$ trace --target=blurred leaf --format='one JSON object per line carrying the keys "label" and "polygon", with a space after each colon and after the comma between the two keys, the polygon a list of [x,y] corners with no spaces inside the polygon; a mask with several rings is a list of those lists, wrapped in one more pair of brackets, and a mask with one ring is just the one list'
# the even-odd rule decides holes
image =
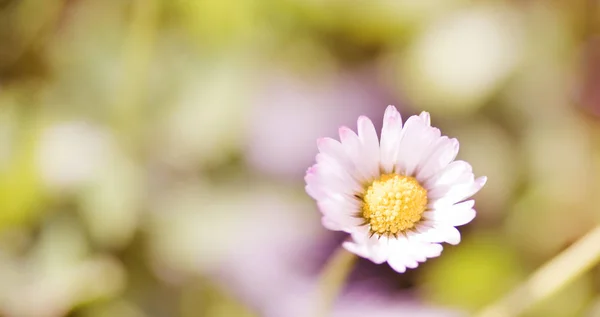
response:
{"label": "blurred leaf", "polygon": [[88,257],[89,248],[76,221],[66,216],[62,216],[48,223],[44,228],[38,242],[27,256],[15,258],[0,257],[0,272],[3,282],[0,288],[0,300],[3,304],[0,308],[0,312],[10,316],[37,317],[56,317],[63,316],[74,307],[88,303],[92,301],[109,298],[121,291],[125,285],[125,273],[119,261],[109,256],[99,255]]}
{"label": "blurred leaf", "polygon": [[200,288],[195,287],[186,288],[182,294],[181,309],[182,312],[181,317],[192,317],[196,316],[215,317],[228,317],[232,316],[247,317],[259,317],[247,307],[234,298],[229,294],[213,284],[209,283]]}
{"label": "blurred leaf", "polygon": [[260,2],[256,0],[225,0],[221,1],[203,0],[178,0],[174,2],[179,19],[179,22],[188,27],[191,32],[197,38],[199,45],[208,49],[236,46],[242,43],[247,43],[257,29],[258,24],[257,9]]}
{"label": "blurred leaf", "polygon": [[3,227],[23,224],[33,220],[40,215],[40,209],[41,205],[44,200],[41,184],[37,170],[36,157],[35,152],[37,144],[38,132],[35,121],[30,118],[25,122],[21,122],[20,130],[16,132],[14,146],[10,154],[10,158],[6,158],[7,162],[0,170],[0,231]]}
{"label": "blurred leaf", "polygon": [[133,237],[138,225],[140,214],[140,206],[142,198],[143,183],[142,172],[132,161],[121,153],[115,153],[97,177],[83,193],[81,213],[83,219],[92,239],[100,246],[118,249],[125,247]]}
{"label": "blurred leaf", "polygon": [[538,263],[551,257],[572,243],[598,223],[598,210],[594,207],[586,207],[583,201],[570,202],[565,200],[564,196],[553,194],[539,187],[535,187],[526,191],[514,204],[513,210],[508,214],[505,222],[507,239],[519,248],[528,259]]}
{"label": "blurred leaf", "polygon": [[522,15],[507,6],[475,6],[441,17],[439,21],[430,24],[423,34],[413,43],[397,66],[405,86],[403,90],[413,102],[424,108],[443,113],[470,113],[483,105],[515,69],[523,54],[522,45]]}
{"label": "blurred leaf", "polygon": [[127,1],[90,0],[73,2],[69,6],[70,14],[64,17],[62,30],[56,36],[49,46],[47,54],[53,69],[53,80],[47,83],[44,102],[53,106],[52,114],[58,116],[72,114],[103,117],[108,110],[108,106],[117,103],[117,93],[121,88],[124,69],[122,63],[124,39],[127,24]]}
{"label": "blurred leaf", "polygon": [[239,146],[246,122],[246,116],[250,109],[247,102],[254,84],[252,80],[256,74],[250,70],[248,65],[239,58],[233,58],[227,55],[212,65],[201,65],[187,71],[185,83],[181,85],[179,93],[172,102],[171,111],[161,119],[159,129],[160,155],[166,158],[170,164],[177,166],[195,166],[199,163],[220,161],[228,156],[230,152]]}
{"label": "blurred leaf", "polygon": [[81,309],[77,316],[88,317],[142,317],[146,316],[141,310],[133,304],[128,302],[124,300],[114,300],[116,301],[111,301],[93,304],[88,307]]}
{"label": "blurred leaf", "polygon": [[501,236],[489,233],[471,233],[459,247],[444,251],[440,258],[434,260],[423,274],[424,290],[423,294],[425,298],[439,304],[468,309],[475,309],[480,308],[503,295],[519,282],[523,274],[516,254]]}

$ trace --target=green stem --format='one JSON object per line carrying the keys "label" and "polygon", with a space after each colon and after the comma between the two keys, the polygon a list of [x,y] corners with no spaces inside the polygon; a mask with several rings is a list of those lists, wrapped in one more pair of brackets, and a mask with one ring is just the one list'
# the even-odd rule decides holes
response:
{"label": "green stem", "polygon": [[337,297],[344,285],[347,277],[352,269],[357,257],[340,246],[329,260],[322,272],[319,283],[319,287],[316,300],[315,314],[312,316],[319,317],[323,317],[330,316],[335,301]]}
{"label": "green stem", "polygon": [[550,296],[594,266],[600,259],[600,226],[598,226],[575,243],[545,264],[532,274],[529,279],[515,289],[497,302],[486,308],[476,315],[478,317],[494,317],[517,316],[536,303]]}

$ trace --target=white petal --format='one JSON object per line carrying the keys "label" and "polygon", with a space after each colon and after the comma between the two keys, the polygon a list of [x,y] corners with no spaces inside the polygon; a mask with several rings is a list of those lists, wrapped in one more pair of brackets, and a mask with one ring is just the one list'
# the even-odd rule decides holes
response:
{"label": "white petal", "polygon": [[328,154],[341,162],[347,161],[347,159],[341,143],[331,138],[325,137],[326,138],[321,138],[317,140],[317,146],[320,152]]}
{"label": "white petal", "polygon": [[446,242],[454,245],[460,243],[460,233],[457,229],[450,225],[437,223],[430,221],[423,221],[417,226],[419,234],[414,236],[419,240],[422,241],[439,243],[440,242]]}
{"label": "white petal", "polygon": [[340,183],[343,188],[344,192],[353,192],[355,193],[362,192],[363,188],[361,184],[354,179],[338,162],[328,155],[324,153],[319,153],[316,158],[317,162],[318,162],[314,170],[318,177],[325,178],[323,183],[327,183],[330,181],[336,183]]}
{"label": "white petal", "polygon": [[461,236],[460,233],[455,227],[451,226],[444,225],[439,227],[435,229],[438,230],[446,237],[444,242],[446,242],[450,244],[455,245],[459,244],[461,240]]}
{"label": "white petal", "polygon": [[312,166],[312,173],[306,175],[305,178],[306,183],[312,188],[314,192],[322,193],[326,196],[330,196],[338,194],[341,194],[345,196],[352,197],[356,192],[356,185],[352,182],[346,181],[338,176],[335,171],[319,165]]}
{"label": "white petal", "polygon": [[372,261],[375,263],[380,264],[387,260],[389,253],[389,240],[385,237],[370,236],[369,230],[365,227],[361,227],[352,233],[350,240],[346,241],[343,245],[347,250]]}
{"label": "white petal", "polygon": [[418,167],[416,173],[416,179],[422,182],[443,170],[447,166],[455,159],[459,149],[459,142],[455,139],[449,139],[445,136],[438,139],[435,144],[431,147],[430,151]]}
{"label": "white petal", "polygon": [[451,162],[449,165],[448,165],[441,171],[423,182],[424,187],[429,190],[437,186],[451,183],[465,174],[472,174],[472,168],[470,164],[461,160]]}
{"label": "white petal", "polygon": [[387,261],[389,253],[388,247],[386,243],[387,241],[374,236],[369,238],[369,242],[367,246],[369,250],[369,258],[375,263],[380,264]]}
{"label": "white petal", "polygon": [[428,258],[431,258],[436,257],[440,255],[443,249],[442,245],[438,244],[428,244],[424,247],[423,251],[424,255]]}
{"label": "white petal", "polygon": [[347,203],[342,200],[327,199],[318,202],[317,204],[319,208],[323,215],[327,218],[330,223],[336,224],[339,229],[348,232],[350,232],[362,223],[362,220],[354,216],[358,210],[351,204]]}
{"label": "white petal", "polygon": [[342,231],[343,229],[343,227],[338,223],[332,220],[326,216],[324,216],[321,218],[321,222],[324,227],[329,230],[336,231]]}
{"label": "white petal", "polygon": [[347,197],[342,195],[337,194],[335,195],[330,195],[316,203],[320,204],[324,204],[328,208],[334,208],[342,213],[350,215],[356,214],[360,209],[360,203],[355,199]]}
{"label": "white petal", "polygon": [[406,239],[400,238],[394,241],[394,240],[390,241],[390,255],[387,261],[390,266],[394,270],[399,273],[404,273],[408,266],[409,262],[414,261],[410,252],[410,244]]}
{"label": "white petal", "polygon": [[462,201],[472,196],[480,190],[485,184],[487,180],[487,177],[483,176],[469,182],[453,186],[447,194],[433,202],[427,206],[431,206],[435,209],[442,208],[445,206],[450,206]]}
{"label": "white petal", "polygon": [[395,107],[390,105],[387,108],[384,115],[382,131],[381,132],[380,153],[381,167],[384,173],[391,173],[393,170],[397,155],[402,132],[402,119],[400,114]]}
{"label": "white petal", "polygon": [[351,240],[346,240],[348,241],[343,242],[342,246],[348,251],[357,255],[364,258],[368,258],[368,253],[364,245],[359,244]]}
{"label": "white petal", "polygon": [[435,222],[429,220],[425,220],[417,224],[416,230],[416,234],[412,234],[412,239],[416,241],[425,242],[434,242],[436,243],[445,242],[446,236],[441,231],[437,230]]}
{"label": "white petal", "polygon": [[347,155],[341,143],[331,138],[321,138],[317,140],[317,146],[320,152],[332,158],[338,162],[350,175],[354,177],[354,165],[351,160]]}
{"label": "white petal", "polygon": [[413,259],[406,262],[406,267],[409,268],[413,269],[417,267],[418,267],[419,262]]}
{"label": "white petal", "polygon": [[406,259],[405,259],[401,257],[397,256],[392,259],[388,259],[388,263],[393,270],[399,273],[405,273],[407,268],[406,263]]}
{"label": "white petal", "polygon": [[419,116],[429,127],[431,124],[430,114],[427,112],[423,111]]}
{"label": "white petal", "polygon": [[398,272],[402,273],[406,271],[406,268],[416,268],[420,262],[425,262],[429,258],[439,256],[443,248],[441,245],[437,244],[407,239],[401,237],[396,240],[390,240],[390,246],[388,263],[392,268]]}
{"label": "white petal", "polygon": [[347,155],[353,163],[355,171],[355,175],[359,176],[359,180],[366,181],[371,179],[370,175],[369,160],[367,160],[363,154],[362,149],[361,141],[354,131],[346,127],[342,127],[339,129],[339,133],[342,144]]}
{"label": "white petal", "polygon": [[402,137],[398,148],[399,152],[396,162],[395,167],[396,172],[406,175],[413,175],[417,167],[434,142],[441,136],[439,129],[429,127],[419,116],[411,116],[407,121],[403,129]]}
{"label": "white petal", "polygon": [[478,178],[477,178],[471,186],[460,195],[456,201],[458,202],[468,198],[472,196],[478,192],[487,182],[487,178],[486,176],[482,176]]}
{"label": "white petal", "polygon": [[318,183],[318,179],[316,173],[316,166],[314,165],[308,169],[304,179],[307,185],[305,187],[308,194],[316,200],[319,200],[327,197],[326,193],[322,190],[322,186]]}
{"label": "white petal", "polygon": [[468,223],[472,221],[476,216],[476,212],[473,208],[474,204],[474,200],[469,200],[446,208],[430,211],[423,213],[423,215],[425,218],[433,220],[435,222],[443,223],[454,226],[460,226]]}
{"label": "white petal", "polygon": [[379,142],[375,128],[371,120],[364,116],[360,116],[357,122],[358,134],[360,141],[362,145],[362,153],[365,158],[370,177],[375,178],[379,173],[379,159],[380,155],[379,150]]}
{"label": "white petal", "polygon": [[326,198],[326,194],[320,191],[320,187],[313,186],[309,185],[305,185],[305,190],[313,199],[318,200]]}
{"label": "white petal", "polygon": [[437,200],[442,198],[450,192],[452,188],[452,185],[440,185],[428,190],[427,194],[429,203],[427,206],[431,208],[434,205]]}

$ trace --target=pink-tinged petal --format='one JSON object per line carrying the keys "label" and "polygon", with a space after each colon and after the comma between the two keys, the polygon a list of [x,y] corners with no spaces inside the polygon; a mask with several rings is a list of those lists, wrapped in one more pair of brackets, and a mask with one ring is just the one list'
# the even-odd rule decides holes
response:
{"label": "pink-tinged petal", "polygon": [[350,138],[358,138],[358,137],[354,131],[353,131],[349,128],[345,126],[343,126],[339,128],[339,134],[342,145],[345,143],[343,142],[348,142]]}
{"label": "pink-tinged petal", "polygon": [[353,175],[354,167],[351,159],[347,155],[342,144],[339,142],[331,138],[321,138],[317,140],[317,146],[320,152],[327,155],[335,160],[351,175]]}
{"label": "pink-tinged petal", "polygon": [[468,223],[472,221],[476,216],[476,212],[473,208],[474,204],[474,200],[469,200],[449,207],[437,210],[429,211],[423,213],[423,216],[427,219],[429,219],[437,223],[442,223],[447,224],[453,226],[460,226]]}
{"label": "pink-tinged petal", "polygon": [[318,176],[316,174],[316,166],[312,166],[309,170],[305,176],[306,187],[305,188],[307,193],[316,200],[319,200],[324,198],[327,196],[325,191],[323,189],[318,180]]}
{"label": "pink-tinged petal", "polygon": [[395,107],[390,105],[387,108],[384,115],[382,131],[381,132],[380,152],[381,168],[386,173],[392,173],[394,166],[398,154],[398,150],[402,135],[402,119],[400,114]]}
{"label": "pink-tinged petal", "polygon": [[344,211],[344,213],[352,214],[356,214],[360,210],[361,206],[361,202],[354,197],[345,196],[340,194],[332,194],[321,200],[316,203],[319,204],[325,204],[329,206],[328,204],[335,204],[336,208],[338,208]]}
{"label": "pink-tinged petal", "polygon": [[378,148],[379,142],[375,128],[371,120],[365,116],[360,116],[358,120],[357,119],[358,134],[363,144],[368,145],[365,147],[375,151]]}
{"label": "pink-tinged petal", "polygon": [[333,182],[336,187],[343,187],[341,192],[352,193],[362,192],[362,185],[356,181],[352,175],[348,174],[347,170],[341,166],[339,163],[325,153],[319,153],[316,158],[318,167],[321,173],[317,173],[317,169],[313,169],[313,173],[323,178],[324,182]]}
{"label": "pink-tinged petal", "polygon": [[326,197],[325,194],[317,190],[319,189],[309,185],[305,185],[305,190],[309,196],[316,200],[322,199]]}
{"label": "pink-tinged petal", "polygon": [[480,191],[487,182],[487,178],[486,176],[482,176],[478,178],[464,191],[463,191],[461,195],[458,195],[453,199],[455,203],[460,202],[468,198],[469,198],[475,194]]}
{"label": "pink-tinged petal", "polygon": [[311,169],[311,173],[307,173],[304,178],[306,184],[310,186],[320,190],[319,186],[319,182],[318,177],[315,171],[316,171],[316,166]]}
{"label": "pink-tinged petal", "polygon": [[423,121],[426,125],[431,126],[431,122],[430,115],[428,112],[422,111],[419,116]]}
{"label": "pink-tinged petal", "polygon": [[362,146],[359,137],[350,129],[346,127],[341,127],[339,130],[340,138],[346,154],[350,159],[354,165],[354,174],[362,181],[370,180],[369,163],[364,157],[362,150]]}
{"label": "pink-tinged petal", "polygon": [[428,190],[428,201],[429,199],[428,208],[431,209],[435,209],[462,201],[462,200],[471,196],[465,196],[461,199],[457,197],[462,197],[472,187],[475,182],[474,176],[470,171],[469,173],[459,174],[457,179],[453,179],[451,183],[439,184]]}
{"label": "pink-tinged petal", "polygon": [[359,139],[362,145],[362,153],[368,166],[369,176],[375,178],[379,173],[379,165],[380,159],[379,142],[375,128],[371,120],[364,116],[360,116],[357,122],[358,132]]}
{"label": "pink-tinged petal", "polygon": [[464,161],[459,160],[452,162],[448,165],[441,171],[423,182],[424,187],[428,190],[430,190],[438,186],[446,185],[455,183],[457,179],[464,177],[464,175],[472,175],[472,168],[470,164]]}
{"label": "pink-tinged petal", "polygon": [[339,229],[348,232],[352,232],[356,227],[361,226],[362,220],[358,218],[353,216],[358,211],[355,207],[350,204],[348,204],[341,200],[326,199],[317,203],[320,210],[325,217],[331,222],[336,224]]}
{"label": "pink-tinged petal", "polygon": [[405,175],[413,175],[418,165],[422,160],[436,140],[441,137],[441,133],[438,129],[429,127],[418,116],[411,116],[407,121],[404,127],[401,141],[399,145],[398,153],[399,153],[395,163],[395,171]]}
{"label": "pink-tinged petal", "polygon": [[466,192],[464,195],[459,201],[461,201],[472,196],[478,192],[487,183],[487,176],[482,176],[476,179],[474,184],[470,191]]}
{"label": "pink-tinged petal", "polygon": [[332,220],[326,216],[324,216],[321,218],[321,222],[324,227],[329,230],[334,231],[342,231],[343,229],[343,227],[338,223]]}
{"label": "pink-tinged petal", "polygon": [[455,139],[448,139],[447,137],[443,136],[436,141],[434,145],[430,149],[430,153],[427,154],[419,165],[416,172],[416,178],[421,182],[433,176],[441,171],[451,163],[455,159],[459,149],[459,142]]}
{"label": "pink-tinged petal", "polygon": [[319,138],[317,141],[317,146],[320,152],[329,154],[334,157],[339,158],[336,156],[341,156],[345,158],[345,157],[341,143],[333,139],[328,137],[323,137],[325,138]]}
{"label": "pink-tinged petal", "polygon": [[465,183],[460,183],[452,188],[446,195],[440,198],[430,205],[435,209],[442,208],[446,206],[450,206],[469,198],[479,191],[485,184],[488,178],[484,176],[476,179],[472,181]]}
{"label": "pink-tinged petal", "polygon": [[316,200],[324,199],[326,196],[323,192],[319,191],[320,190],[316,187],[308,185],[306,185],[305,188],[306,193],[311,197]]}
{"label": "pink-tinged petal", "polygon": [[462,200],[456,200],[472,187],[475,181],[474,176],[470,171],[469,173],[459,174],[457,179],[452,180],[450,183],[439,184],[429,190],[428,195],[429,202],[427,207],[430,209],[435,209],[454,204]]}
{"label": "pink-tinged petal", "polygon": [[352,183],[345,181],[337,176],[333,170],[324,168],[317,166],[316,169],[316,173],[312,174],[308,174],[305,176],[305,180],[308,186],[310,186],[313,190],[313,192],[318,192],[328,196],[337,194],[341,194],[347,196],[352,196],[355,192]]}

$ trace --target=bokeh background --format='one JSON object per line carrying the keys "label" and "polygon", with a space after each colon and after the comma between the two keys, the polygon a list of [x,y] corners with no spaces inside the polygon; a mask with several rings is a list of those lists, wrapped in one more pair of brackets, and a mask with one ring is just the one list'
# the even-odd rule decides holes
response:
{"label": "bokeh background", "polygon": [[[303,172],[313,163],[318,136],[336,136],[340,124],[354,129],[358,115],[369,115],[379,128],[385,107],[394,103],[405,117],[423,110],[431,112],[433,124],[461,142],[460,158],[471,162],[477,175],[487,175],[490,181],[476,197],[477,219],[460,229],[464,240],[458,247],[446,246],[442,256],[400,276],[387,267],[360,260],[335,308],[334,316],[464,316],[494,301],[600,222],[600,7],[595,0],[551,1],[371,0],[0,0],[0,317],[80,317],[236,316],[305,317],[309,310],[319,270],[345,236],[323,230],[315,204],[304,192]],[[527,312],[525,316],[600,316],[600,271],[594,269]]]}

